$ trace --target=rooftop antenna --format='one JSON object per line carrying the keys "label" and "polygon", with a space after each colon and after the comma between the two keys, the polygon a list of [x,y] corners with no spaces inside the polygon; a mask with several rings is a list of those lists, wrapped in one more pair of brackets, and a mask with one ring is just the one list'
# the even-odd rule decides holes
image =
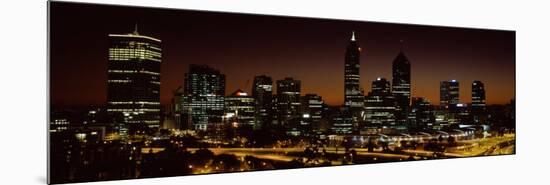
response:
{"label": "rooftop antenna", "polygon": [[139,35],[138,30],[138,24],[136,21],[135,26],[133,33],[133,34],[138,35]]}
{"label": "rooftop antenna", "polygon": [[356,41],[355,36],[355,31],[352,31],[352,34],[351,41]]}
{"label": "rooftop antenna", "polygon": [[404,43],[403,39],[400,39],[399,43],[400,41],[400,51],[403,52],[403,41]]}

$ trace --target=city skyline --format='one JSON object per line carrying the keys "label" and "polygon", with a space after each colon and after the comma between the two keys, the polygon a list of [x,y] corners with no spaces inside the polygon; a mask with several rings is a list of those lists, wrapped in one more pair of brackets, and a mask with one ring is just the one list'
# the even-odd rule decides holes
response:
{"label": "city skyline", "polygon": [[[196,11],[174,12],[170,10],[147,9],[134,7],[127,9],[130,13],[123,15],[115,11],[121,7],[106,7],[99,5],[92,5],[105,9],[105,15],[98,17],[86,15],[87,8],[75,6],[69,10],[61,7],[52,6],[58,13],[52,15],[52,19],[59,19],[83,26],[74,28],[52,25],[52,56],[51,60],[52,78],[52,106],[102,105],[106,103],[105,85],[108,53],[103,48],[108,45],[106,35],[114,33],[130,33],[137,21],[140,32],[163,40],[163,60],[161,66],[161,105],[167,105],[172,97],[172,92],[182,85],[189,64],[205,64],[217,69],[227,76],[226,94],[241,89],[251,94],[251,83],[255,75],[266,75],[272,77],[274,81],[290,77],[302,81],[302,95],[313,93],[320,95],[328,105],[343,105],[343,60],[346,46],[352,30],[357,33],[357,41],[362,48],[361,57],[360,85],[367,93],[370,88],[370,82],[378,77],[391,78],[391,63],[402,49],[411,62],[412,92],[411,97],[425,97],[433,104],[437,105],[439,101],[439,81],[455,79],[461,82],[460,99],[461,103],[470,103],[471,89],[469,85],[473,80],[480,80],[486,84],[487,104],[505,104],[515,97],[514,87],[514,60],[515,40],[514,32],[435,27],[411,25],[312,19],[303,25],[297,23],[301,18],[262,16],[245,17],[241,15]],[[290,28],[282,33],[266,29],[262,23],[266,18],[276,25],[283,25]],[[54,55],[76,45],[88,46],[89,50],[76,50],[73,54]],[[134,17],[139,11],[149,11],[151,16],[167,21],[153,22],[152,18]],[[168,26],[170,21],[179,19],[190,27]],[[83,35],[88,36],[82,39],[94,39],[93,45],[71,37]],[[431,36],[435,33],[453,37],[434,40]],[[319,31],[311,32],[314,28],[328,25],[330,31]],[[79,12],[69,18],[55,17],[73,11]],[[120,22],[106,19],[110,15],[120,17]],[[260,24],[256,29],[246,26]],[[80,34],[62,34],[74,31]],[[441,40],[448,41],[447,45],[442,44]],[[273,29],[274,25],[265,25]],[[167,19],[170,15],[177,17]]]}
{"label": "city skyline", "polygon": [[509,83],[515,81],[514,32],[318,19],[127,7],[50,3],[51,19],[50,81],[49,150],[49,182],[60,183],[162,177],[201,174],[298,168],[515,154],[515,86]]}

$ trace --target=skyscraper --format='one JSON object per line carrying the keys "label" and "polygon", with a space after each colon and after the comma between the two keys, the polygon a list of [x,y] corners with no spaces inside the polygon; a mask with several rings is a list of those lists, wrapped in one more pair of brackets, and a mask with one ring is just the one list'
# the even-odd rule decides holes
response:
{"label": "skyscraper", "polygon": [[138,34],[137,26],[133,33],[125,34],[108,34],[110,40],[108,70],[108,76],[107,111],[114,117],[123,117],[124,127],[129,128],[132,133],[148,130],[148,128],[158,128],[160,125],[160,80],[161,48],[161,40],[152,37]]}
{"label": "skyscraper", "polygon": [[393,77],[392,82],[392,93],[395,98],[397,103],[396,112],[396,120],[398,124],[402,124],[406,123],[407,116],[410,108],[411,86],[411,81],[410,62],[401,50],[395,59],[394,59],[392,67],[392,73]]}
{"label": "skyscraper", "polygon": [[380,132],[386,133],[395,132],[399,129],[403,129],[397,127],[395,117],[396,106],[396,102],[394,96],[390,92],[390,83],[384,78],[378,78],[372,82],[371,90],[366,98],[365,105],[365,124],[361,128],[361,132],[370,134]]}
{"label": "skyscraper", "polygon": [[301,86],[301,82],[292,78],[288,77],[282,80],[277,80],[277,97],[276,102],[277,116],[278,124],[284,128],[288,131],[296,131],[301,117],[301,104],[300,100]]}
{"label": "skyscraper", "polygon": [[471,94],[472,102],[472,109],[480,110],[484,110],[486,105],[485,100],[485,93],[484,84],[480,81],[473,81],[472,86],[472,96]]}
{"label": "skyscraper", "polygon": [[473,120],[472,121],[477,124],[482,123],[485,121],[485,112],[486,108],[485,97],[485,89],[484,84],[480,81],[473,81],[472,83],[471,106],[471,112]]}
{"label": "skyscraper", "polygon": [[238,89],[230,95],[225,98],[225,111],[226,119],[232,119],[231,122],[237,124],[233,126],[253,128],[255,125],[255,107],[256,109],[254,98],[247,93],[240,89]]}
{"label": "skyscraper", "polygon": [[360,86],[360,47],[356,40],[355,33],[356,32],[352,32],[352,35],[347,47],[345,54],[344,92],[344,100],[345,106],[349,108],[352,114],[362,110],[364,105],[364,98],[363,91]]}
{"label": "skyscraper", "polygon": [[256,128],[263,128],[267,127],[271,125],[273,120],[273,96],[272,92],[273,82],[271,77],[265,75],[255,76],[253,83],[252,92],[252,96],[255,100],[256,108],[255,107],[256,114],[255,112],[256,122]]}
{"label": "skyscraper", "polygon": [[459,82],[456,80],[451,80],[449,81],[441,81],[440,86],[440,106],[444,109],[452,109],[456,108],[457,104],[459,104]]}
{"label": "skyscraper", "polygon": [[303,129],[307,132],[318,131],[320,127],[320,122],[322,118],[323,109],[324,107],[324,103],[322,97],[316,94],[307,94],[302,97],[302,120],[301,124]]}
{"label": "skyscraper", "polygon": [[182,115],[187,122],[187,126],[188,128],[200,131],[207,131],[208,129],[212,129],[216,126],[222,124],[222,118],[224,111],[225,81],[225,75],[221,73],[217,70],[205,65],[196,65],[192,64],[189,68],[189,72],[185,74],[184,87],[184,93],[182,101]]}

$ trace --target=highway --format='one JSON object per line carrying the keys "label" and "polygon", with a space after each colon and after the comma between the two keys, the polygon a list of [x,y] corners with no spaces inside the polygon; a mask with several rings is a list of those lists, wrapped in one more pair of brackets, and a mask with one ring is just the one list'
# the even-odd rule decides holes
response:
{"label": "highway", "polygon": [[[512,154],[514,152],[515,142],[515,135],[507,135],[507,136],[479,139],[458,141],[456,147],[447,148],[443,155],[449,157],[467,157],[487,155]],[[291,161],[297,158],[296,154],[303,152],[306,149],[302,147],[296,147],[292,148],[207,148],[217,155],[222,154],[232,154],[239,157],[243,157],[248,155],[263,159],[281,161]],[[396,160],[402,160],[407,159],[412,155],[415,159],[419,159],[423,157],[433,157],[433,152],[421,149],[413,150],[403,150],[402,153],[384,153],[379,149],[369,153],[367,148],[354,148],[358,155],[373,157],[388,158],[392,158]],[[343,147],[336,148],[334,147],[326,147],[325,149],[327,153],[334,154],[344,154],[345,152]],[[151,149],[155,153],[163,150],[163,148],[142,148],[142,152],[146,153]],[[187,151],[194,152],[199,148],[188,148]],[[322,151],[321,147],[318,151]]]}

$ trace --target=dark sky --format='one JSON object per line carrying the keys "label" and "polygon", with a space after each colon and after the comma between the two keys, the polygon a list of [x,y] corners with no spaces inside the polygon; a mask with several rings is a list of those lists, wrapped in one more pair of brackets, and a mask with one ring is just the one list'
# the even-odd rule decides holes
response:
{"label": "dark sky", "polygon": [[361,58],[361,85],[367,93],[375,77],[384,77],[391,80],[391,63],[400,50],[400,40],[404,41],[403,50],[411,62],[412,96],[427,97],[434,105],[439,103],[439,81],[454,79],[460,81],[460,100],[466,103],[470,102],[471,81],[480,80],[485,83],[488,104],[505,104],[515,97],[515,32],[381,23],[302,18],[204,12],[195,11],[61,3],[51,3],[50,12],[51,59],[50,63],[51,101],[53,106],[103,105],[106,101],[106,90],[108,51],[109,44],[107,35],[111,33],[122,34],[132,32],[137,21],[140,34],[162,39],[161,90],[161,104],[169,103],[174,89],[181,85],[189,64],[205,64],[218,69],[227,76],[226,94],[241,88],[250,93],[253,76],[265,73],[277,80],[289,76],[302,81],[302,93],[316,93],[322,96],[328,104],[338,105],[343,103],[344,52],[352,30],[356,31],[357,39],[362,49]]}

